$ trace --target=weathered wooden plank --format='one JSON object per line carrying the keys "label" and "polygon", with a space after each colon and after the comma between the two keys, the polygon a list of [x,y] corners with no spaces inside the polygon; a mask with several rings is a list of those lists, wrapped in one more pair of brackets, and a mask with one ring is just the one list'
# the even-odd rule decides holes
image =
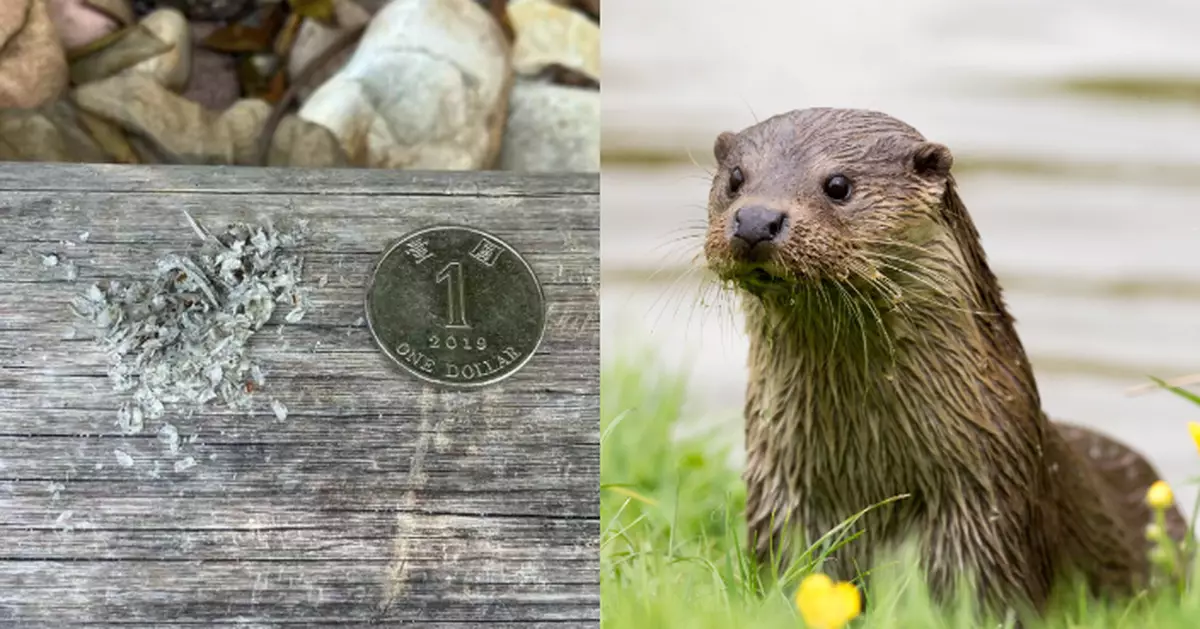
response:
{"label": "weathered wooden plank", "polygon": [[[31,549],[26,561],[106,560],[197,562],[198,555],[206,561],[279,561],[278,548],[291,545],[307,561],[337,561],[388,562],[386,552],[381,555],[378,541],[390,535],[395,519],[387,513],[368,514],[370,522],[342,525],[351,530],[349,534],[331,535],[331,529],[306,528],[264,529],[136,529],[91,528],[93,523],[86,521],[75,522],[68,518],[54,528],[15,530],[8,534],[12,540]],[[571,549],[545,545],[546,530],[576,535],[591,527],[586,521],[550,521],[525,518],[490,518],[500,525],[481,531],[478,518],[466,516],[435,516],[438,526],[407,534],[408,538],[421,543],[413,545],[410,559],[414,564],[435,565],[441,562],[447,553],[464,552],[462,545],[481,541],[500,542],[521,542],[520,547],[509,544],[495,552],[476,552],[472,555],[460,555],[457,559],[472,562],[477,570],[461,577],[468,582],[501,582],[508,578],[504,573],[506,562],[538,562],[547,557],[554,558],[555,564],[547,568],[559,574],[562,584],[586,579],[586,560]],[[115,529],[126,539],[121,548],[114,548],[107,542]],[[325,533],[329,538],[315,537],[312,532]]]}
{"label": "weathered wooden plank", "polygon": [[229,194],[241,195],[249,192],[289,195],[334,195],[397,196],[409,199],[424,196],[457,196],[475,198],[515,197],[522,199],[542,197],[594,197],[598,191],[598,175],[527,173],[519,176],[499,171],[476,172],[466,176],[455,173],[420,171],[387,171],[356,169],[318,170],[297,168],[193,167],[163,167],[133,168],[103,164],[70,164],[50,170],[39,164],[5,163],[0,171],[0,191],[45,191],[59,193],[67,191],[184,193]]}
{"label": "weathered wooden plank", "polygon": [[[48,316],[63,324],[57,331],[56,343],[72,335],[72,330],[77,330],[76,335],[82,336],[87,330],[76,321],[61,320],[68,306],[57,301],[68,288],[59,283],[0,282],[0,312],[6,313],[0,329],[29,329],[44,325]],[[298,323],[289,325],[289,330],[295,330],[300,336],[293,340],[290,332],[284,342],[291,345],[330,340],[317,336],[332,328],[344,335],[353,328],[366,333],[363,304],[365,287],[349,289],[328,286],[312,298],[313,311]],[[594,309],[589,309],[595,296],[578,294],[569,278],[565,281],[542,284],[548,301],[548,328],[559,331],[563,336],[549,336],[544,342],[571,341],[571,332],[580,333],[578,319],[598,316]],[[79,280],[94,281],[105,276],[81,274]],[[590,281],[584,275],[577,275],[576,282],[583,283]],[[22,339],[31,343],[40,339]],[[256,338],[271,336],[267,332]],[[78,286],[78,282],[72,282],[70,286]],[[355,351],[356,345],[346,350]],[[532,259],[529,264],[537,266]]]}
{"label": "weathered wooden plank", "polygon": [[[328,626],[407,622],[428,626],[593,626],[598,622],[599,190],[596,176],[516,176],[500,173],[401,173],[380,171],[4,164],[0,166],[0,624],[7,626],[247,626]],[[213,229],[235,221],[305,219],[312,233],[302,249],[313,307],[301,322],[285,324],[279,311],[251,342],[251,351],[267,378],[249,412],[213,406],[187,414],[173,410],[135,435],[122,434],[114,419],[122,401],[105,376],[107,359],[66,305],[95,281],[143,279],[163,253],[193,250],[199,243],[183,218],[184,209]],[[441,392],[403,374],[377,351],[363,320],[367,277],[386,245],[410,230],[449,222],[491,231],[521,251],[543,284],[549,311],[545,340],[525,368],[497,386],[472,392]],[[176,451],[155,433],[168,422],[180,435]],[[272,397],[285,402],[289,412],[282,422],[269,409]]]}
{"label": "weathered wooden plank", "polygon": [[[0,530],[37,526],[62,528],[58,521],[68,509],[72,518],[115,529],[126,529],[140,526],[163,529],[183,526],[209,528],[227,525],[225,514],[246,518],[245,502],[255,502],[253,517],[274,521],[262,514],[271,509],[280,510],[286,517],[279,526],[290,526],[298,515],[293,496],[298,494],[322,500],[321,513],[339,514],[335,521],[350,513],[392,513],[398,518],[406,515],[427,516],[460,515],[478,517],[518,517],[536,520],[559,520],[594,519],[583,506],[570,501],[587,489],[574,488],[460,491],[422,486],[415,481],[394,484],[406,496],[403,505],[397,509],[393,495],[366,495],[349,507],[339,506],[340,494],[357,488],[344,482],[328,481],[310,489],[295,481],[286,481],[276,485],[241,492],[236,485],[225,491],[181,493],[187,484],[173,482],[171,467],[156,469],[149,465],[136,481],[86,483],[78,482],[69,488],[70,500],[54,496],[57,485],[67,485],[64,479],[44,479],[4,483],[13,496],[9,505],[13,521],[24,513],[24,524],[4,527]],[[288,502],[278,506],[270,503],[281,492],[286,492]],[[112,498],[119,492],[133,492],[136,497]]]}
{"label": "weathered wooden plank", "polygon": [[[373,402],[387,406],[391,404],[391,392],[376,388],[376,395],[357,395],[340,387],[346,381],[393,381],[395,377],[390,364],[367,352],[338,351],[335,343],[344,342],[347,335],[335,333],[325,335],[328,340],[317,340],[311,344],[281,343],[280,350],[262,362],[271,375],[296,366],[309,366],[312,370],[296,378],[312,380],[296,395],[301,402],[312,396],[319,396],[324,402],[370,406]],[[70,357],[67,351],[31,350],[22,353],[20,360],[29,363],[24,365],[16,359],[0,376],[0,382],[13,390],[9,403],[16,405],[25,395],[16,389],[39,392],[38,398],[63,392],[64,384],[72,383],[78,386],[95,387],[97,396],[111,395],[114,401],[119,396],[101,390],[108,384],[80,364],[58,365],[51,362],[56,355]],[[540,366],[529,365],[525,370],[547,377],[554,377],[555,367],[544,363]],[[576,346],[563,347],[562,352],[580,355],[588,354]],[[563,375],[558,384],[572,383],[581,375]],[[349,368],[360,368],[367,372],[361,376],[350,375]],[[540,350],[535,356],[547,355],[556,348],[548,347]],[[263,339],[253,346],[266,348],[271,343]],[[18,328],[13,334],[24,333]]]}
{"label": "weathered wooden plank", "polygon": [[[402,609],[380,610],[377,605],[380,583],[366,575],[388,571],[385,562],[280,560],[267,562],[198,560],[191,562],[153,561],[54,561],[16,562],[12,584],[0,597],[0,609],[30,599],[42,599],[29,610],[53,612],[45,616],[31,614],[35,622],[44,618],[67,623],[89,622],[100,606],[112,617],[128,621],[172,624],[180,621],[203,622],[216,616],[245,624],[262,624],[261,608],[277,608],[270,622],[285,620],[321,626],[330,620],[380,623],[381,612],[389,613],[387,622],[414,622],[424,626],[422,621],[435,615],[449,621],[476,622],[486,620],[517,621],[528,619],[572,621],[598,604],[598,595],[589,600],[578,598],[577,589],[596,586],[588,583],[547,583],[515,577],[499,582],[475,582],[444,579],[438,566],[411,571],[413,581]],[[80,581],[105,584],[96,594],[75,589]],[[211,592],[212,602],[196,601],[196,592]],[[313,565],[325,568],[314,572]]]}
{"label": "weathered wooden plank", "polygon": [[[207,453],[209,461],[221,461],[220,466],[202,466],[178,472],[169,467],[164,471],[175,480],[207,476],[203,472],[186,474],[209,467],[234,468],[236,476],[211,475],[209,483],[219,485],[221,493],[234,493],[239,487],[258,491],[276,485],[273,478],[285,472],[292,486],[330,484],[340,489],[348,485],[357,489],[387,490],[394,475],[404,473],[421,442],[403,446],[372,442],[370,448],[333,447],[320,441],[213,443],[205,439],[170,457],[153,458],[156,462],[183,459],[186,452]],[[523,428],[517,424],[502,430],[492,430],[424,433],[421,438],[443,442],[429,450],[438,454],[438,459],[425,462],[426,487],[431,481],[444,490],[536,491],[542,487],[546,475],[559,477],[571,483],[577,465],[597,463],[585,444],[564,444],[546,439],[497,444],[483,449],[484,439],[503,440],[506,433]],[[21,481],[121,482],[130,475],[118,464],[112,451],[119,448],[111,440],[85,437],[38,435],[0,438],[0,455],[6,462],[4,476]],[[135,444],[124,452],[151,457],[162,447],[155,443]],[[524,459],[526,450],[537,448],[560,458]],[[79,461],[109,462],[106,468],[80,468]],[[553,433],[557,426],[543,420],[533,427]],[[355,496],[341,496],[347,507],[360,504]],[[312,414],[304,420],[318,422],[320,417]],[[331,462],[339,468],[335,471],[325,471]],[[259,460],[270,457],[269,465],[261,465]],[[510,476],[516,466],[522,475]],[[587,490],[585,482],[574,489]]]}

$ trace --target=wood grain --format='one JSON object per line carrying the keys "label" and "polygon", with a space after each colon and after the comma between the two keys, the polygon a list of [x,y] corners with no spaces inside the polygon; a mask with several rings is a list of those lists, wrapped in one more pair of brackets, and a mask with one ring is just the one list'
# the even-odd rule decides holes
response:
{"label": "wood grain", "polygon": [[[594,626],[598,624],[599,330],[599,184],[597,176],[186,167],[0,164],[0,626],[343,626],[413,624],[425,627],[500,626]],[[69,299],[98,280],[145,278],[160,255],[199,248],[183,209],[211,228],[237,222],[307,218],[312,233],[303,251],[314,307],[300,323],[282,325],[282,311],[252,339],[251,352],[267,373],[251,413],[209,407],[190,416],[170,410],[166,417],[184,439],[175,455],[155,435],[162,421],[148,422],[144,434],[123,436],[115,422],[121,396],[111,391],[104,354],[68,309]],[[399,371],[376,348],[362,320],[367,275],[388,244],[413,229],[449,222],[494,232],[524,255],[543,284],[549,309],[547,337],[526,367],[499,385],[472,392],[441,392]],[[287,404],[290,416],[279,422],[268,407],[272,396]],[[59,257],[57,267],[42,263],[48,253]],[[187,456],[196,462],[190,469],[175,468]],[[67,280],[68,263],[79,276]]]}

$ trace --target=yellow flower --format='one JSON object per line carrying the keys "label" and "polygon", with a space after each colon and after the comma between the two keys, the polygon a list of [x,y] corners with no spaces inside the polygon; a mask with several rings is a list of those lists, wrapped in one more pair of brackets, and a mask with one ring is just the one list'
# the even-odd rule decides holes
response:
{"label": "yellow flower", "polygon": [[840,629],[861,612],[861,602],[858,590],[853,584],[846,582],[835,582],[826,575],[817,573],[807,576],[801,583],[795,596],[796,603],[807,629]]}
{"label": "yellow flower", "polygon": [[1173,493],[1170,487],[1165,481],[1159,480],[1152,484],[1147,493],[1146,498],[1147,503],[1153,508],[1157,510],[1165,510],[1173,504]]}
{"label": "yellow flower", "polygon": [[1195,443],[1198,452],[1200,452],[1200,423],[1194,422],[1188,422],[1188,429],[1192,438]]}

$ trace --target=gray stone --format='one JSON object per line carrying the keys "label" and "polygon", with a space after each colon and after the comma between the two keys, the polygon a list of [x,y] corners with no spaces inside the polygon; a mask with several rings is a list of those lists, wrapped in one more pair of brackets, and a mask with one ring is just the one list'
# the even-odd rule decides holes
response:
{"label": "gray stone", "polygon": [[354,165],[364,167],[439,170],[474,170],[491,168],[495,164],[504,124],[512,74],[509,45],[498,23],[472,0],[393,0],[375,15],[348,63],[310,95],[299,112],[300,117],[330,129]]}
{"label": "gray stone", "polygon": [[509,115],[502,146],[499,167],[504,170],[534,172],[597,172],[600,168],[600,91],[520,80],[514,85],[509,106]]}

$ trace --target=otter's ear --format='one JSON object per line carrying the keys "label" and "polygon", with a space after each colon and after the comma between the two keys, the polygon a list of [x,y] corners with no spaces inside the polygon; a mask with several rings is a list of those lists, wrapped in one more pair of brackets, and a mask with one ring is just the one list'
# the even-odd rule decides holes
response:
{"label": "otter's ear", "polygon": [[949,149],[944,145],[932,142],[922,142],[917,147],[913,155],[913,166],[917,174],[924,176],[948,176],[953,162],[953,157]]}
{"label": "otter's ear", "polygon": [[732,147],[735,139],[735,134],[727,131],[719,134],[714,144],[713,150],[714,156],[718,162],[724,162]]}

